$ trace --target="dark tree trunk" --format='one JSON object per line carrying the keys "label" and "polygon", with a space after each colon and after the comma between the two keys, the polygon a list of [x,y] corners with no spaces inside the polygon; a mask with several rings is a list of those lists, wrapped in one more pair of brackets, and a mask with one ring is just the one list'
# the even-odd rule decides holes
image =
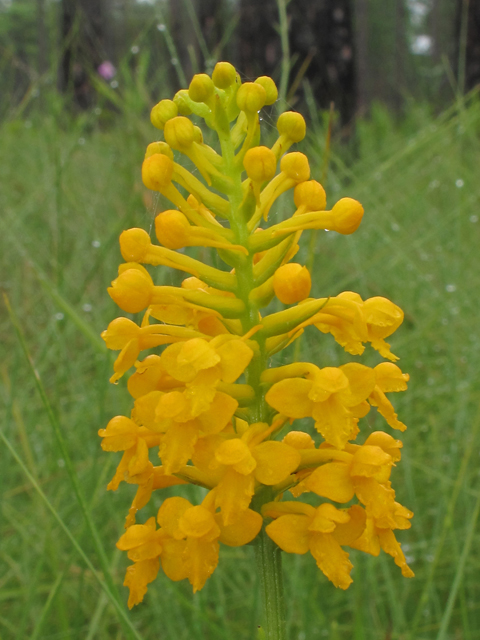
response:
{"label": "dark tree trunk", "polygon": [[89,73],[97,69],[106,56],[104,48],[104,20],[103,2],[99,0],[62,0],[61,23],[62,46],[63,52],[60,68],[59,83],[61,90],[73,90],[75,102],[82,108],[90,107],[94,99],[94,92],[89,79]]}
{"label": "dark tree trunk", "polygon": [[457,40],[458,44],[457,51],[459,89],[468,91],[480,84],[480,0],[458,0],[457,9]]}
{"label": "dark tree trunk", "polygon": [[363,114],[367,111],[371,98],[371,89],[369,79],[368,48],[368,0],[355,0],[355,32],[356,64],[356,100],[358,113]]}
{"label": "dark tree trunk", "polygon": [[[302,78],[308,79],[317,104],[326,110],[333,101],[344,122],[348,122],[355,112],[355,80],[353,32],[351,0],[293,0],[287,7],[289,22],[289,39],[292,64],[289,86],[300,87]],[[278,71],[282,55],[279,35],[275,27],[279,23],[276,0],[266,0],[260,3],[256,0],[240,0],[239,50],[241,70],[249,79],[261,74],[274,75],[278,79]],[[291,103],[300,96],[289,95]]]}
{"label": "dark tree trunk", "polygon": [[265,0],[261,2],[257,0],[240,0],[239,7],[238,44],[238,61],[237,66],[244,79],[254,80],[258,75],[277,75],[276,70],[280,63],[282,54],[279,35],[275,27],[278,23],[278,12],[276,0]]}

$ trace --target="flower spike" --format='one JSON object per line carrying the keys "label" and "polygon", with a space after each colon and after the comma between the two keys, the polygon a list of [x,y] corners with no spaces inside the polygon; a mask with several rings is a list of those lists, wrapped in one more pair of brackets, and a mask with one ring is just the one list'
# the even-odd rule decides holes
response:
{"label": "flower spike", "polygon": [[[328,297],[314,297],[314,275],[300,262],[293,262],[303,231],[323,229],[347,235],[357,231],[365,211],[354,198],[342,198],[328,210],[325,188],[313,178],[307,155],[290,147],[306,138],[306,124],[302,115],[289,110],[277,120],[278,138],[271,148],[261,144],[260,109],[275,102],[279,95],[273,79],[263,76],[244,84],[230,62],[218,62],[211,75],[198,74],[170,100],[161,100],[151,111],[151,122],[164,136],[147,147],[141,173],[145,187],[161,194],[172,203],[155,217],[156,242],[141,228],[126,229],[120,236],[121,264],[108,292],[115,303],[127,314],[143,313],[137,320],[122,316],[113,320],[101,335],[109,349],[119,352],[111,381],[115,383],[129,371],[127,388],[132,400],[130,415],[113,417],[100,433],[103,450],[122,454],[108,489],[116,490],[123,481],[138,487],[126,517],[126,529],[116,545],[131,561],[123,584],[130,589],[128,607],[139,604],[161,569],[171,581],[188,580],[195,592],[201,589],[218,565],[220,545],[265,544],[266,537],[286,553],[311,554],[324,575],[338,588],[347,589],[352,581],[349,547],[377,556],[384,549],[407,578],[413,576],[393,531],[409,529],[412,513],[397,502],[392,483],[403,445],[389,430],[405,430],[389,395],[407,390],[408,376],[394,362],[398,359],[386,341],[403,322],[403,310],[380,295],[363,300],[358,293],[347,291]],[[293,362],[273,367],[271,358],[305,334],[319,332],[336,341],[349,355],[362,356],[368,344],[377,352],[378,364],[370,367],[354,361],[338,366],[317,362]],[[279,196],[293,189],[294,212],[284,220],[268,226],[268,217]],[[149,271],[156,266],[187,274],[177,287]],[[203,487],[207,493],[201,502],[193,505],[181,492],[185,483]],[[193,113],[218,137],[210,146],[204,142],[202,129],[189,119]],[[180,494],[164,498],[155,514],[152,499],[171,486]],[[376,411],[384,431],[373,431],[362,419]],[[178,160],[181,153],[195,166],[195,175]],[[316,437],[302,430],[308,420]],[[207,264],[210,253],[217,252],[213,264]],[[308,492],[309,502],[298,499]]]}

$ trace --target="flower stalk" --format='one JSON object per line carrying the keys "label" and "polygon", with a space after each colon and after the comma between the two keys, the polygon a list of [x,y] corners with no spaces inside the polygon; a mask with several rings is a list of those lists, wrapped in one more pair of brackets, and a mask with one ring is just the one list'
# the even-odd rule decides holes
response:
{"label": "flower stalk", "polygon": [[[386,394],[406,390],[407,380],[385,340],[402,324],[403,311],[382,296],[365,300],[349,290],[329,298],[311,298],[312,276],[306,267],[293,261],[303,231],[325,229],[345,235],[355,232],[364,214],[359,202],[345,197],[327,210],[325,190],[311,177],[307,156],[289,148],[303,139],[307,131],[302,115],[286,111],[277,120],[278,138],[271,148],[261,145],[259,110],[277,101],[277,87],[268,76],[244,84],[230,63],[218,63],[211,76],[197,73],[187,89],[153,107],[151,121],[165,139],[149,144],[141,170],[145,187],[165,195],[175,208],[158,213],[155,222],[156,245],[143,229],[128,229],[119,236],[123,262],[108,292],[126,313],[144,313],[138,322],[123,316],[112,321],[102,335],[108,348],[118,351],[112,383],[133,369],[126,385],[134,403],[130,416],[116,416],[99,433],[104,451],[124,452],[108,489],[116,490],[123,481],[138,487],[117,547],[127,552],[130,561],[124,584],[130,588],[129,608],[141,602],[160,569],[173,581],[188,579],[195,592],[201,589],[218,564],[219,545],[240,546],[253,542],[264,599],[265,636],[269,640],[285,640],[285,614],[280,552],[304,554],[310,552],[322,572],[337,588],[348,589],[352,565],[345,546],[378,556],[381,549],[392,556],[405,577],[413,576],[393,531],[408,528],[413,514],[396,501],[389,474],[400,458],[401,442],[384,431],[369,432],[360,421],[374,407],[392,429],[405,430]],[[293,343],[306,330],[329,334],[351,355],[361,355],[369,343],[383,359],[373,369],[354,361],[337,368],[304,361],[273,368],[270,357]],[[137,523],[154,492],[188,483],[199,485],[207,491],[201,503],[194,505],[180,495],[164,499],[157,513]],[[158,286],[145,266],[175,269],[186,275],[180,287]],[[293,189],[295,210],[290,218],[269,226],[268,220],[282,194]],[[177,250],[198,245],[216,249],[222,268],[207,265]],[[188,118],[194,113],[217,135],[216,150],[204,142],[202,130]],[[177,161],[182,153],[194,164],[200,177],[194,176]],[[317,507],[297,500],[304,492],[316,495]],[[292,429],[293,422],[308,419],[307,431]]]}

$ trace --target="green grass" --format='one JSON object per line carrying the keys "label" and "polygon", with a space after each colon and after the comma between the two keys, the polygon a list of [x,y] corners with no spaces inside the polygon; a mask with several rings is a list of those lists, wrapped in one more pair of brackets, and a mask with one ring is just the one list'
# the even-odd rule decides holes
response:
{"label": "green grass", "polygon": [[[96,432],[113,416],[131,410],[123,383],[116,387],[108,383],[112,361],[97,336],[119,312],[105,291],[120,261],[118,232],[134,225],[150,230],[156,205],[141,185],[139,169],[145,145],[156,137],[147,120],[119,115],[117,124],[99,123],[95,114],[72,120],[52,105],[51,116],[7,123],[2,126],[0,152],[1,284],[13,308],[38,375],[36,379],[4,305],[0,308],[3,351],[0,361],[1,429],[23,467],[1,441],[0,474],[2,493],[0,529],[0,639],[117,639],[130,637],[114,600],[116,588],[124,612],[128,591],[121,586],[127,561],[115,548],[135,488],[123,485],[116,494],[104,490],[114,470],[118,455],[102,453]],[[480,105],[475,98],[434,118],[425,109],[414,106],[399,125],[379,106],[368,121],[360,122],[350,149],[333,142],[327,184],[329,205],[345,194],[360,200],[367,211],[360,230],[355,235],[318,234],[313,256],[306,233],[299,259],[313,263],[314,294],[323,295],[354,289],[364,297],[384,294],[404,309],[407,319],[391,341],[403,370],[411,374],[409,391],[394,398],[401,419],[410,426],[404,437],[403,460],[392,476],[399,500],[415,512],[412,529],[398,534],[417,578],[405,580],[389,556],[374,558],[352,550],[354,585],[346,592],[337,590],[319,573],[311,556],[286,556],[284,563],[290,640],[476,640],[480,626],[479,535],[476,521],[480,506],[479,303],[480,191]],[[202,592],[193,597],[189,584],[171,583],[161,573],[142,604],[127,614],[140,637],[150,640],[254,639],[261,609],[251,547],[222,550],[219,567]],[[303,336],[300,355],[322,366],[335,365],[349,360],[330,338],[312,330]],[[319,124],[300,147],[312,157],[313,177],[319,178],[324,156],[324,131]],[[363,431],[386,426],[371,412],[363,425]],[[95,572],[110,576],[115,588],[102,590]],[[175,282],[169,272],[159,272],[156,281]],[[368,353],[367,364],[379,362],[375,353]],[[78,479],[79,505],[71,479]],[[156,495],[150,509],[153,515],[160,502]]]}

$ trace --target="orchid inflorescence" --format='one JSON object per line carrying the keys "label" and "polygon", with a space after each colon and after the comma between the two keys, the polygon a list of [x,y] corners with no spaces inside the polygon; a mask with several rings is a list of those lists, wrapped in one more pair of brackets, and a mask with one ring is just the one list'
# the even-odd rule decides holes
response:
{"label": "orchid inflorescence", "polygon": [[[392,467],[400,458],[401,442],[383,431],[372,432],[358,445],[359,422],[374,406],[392,429],[405,430],[386,394],[406,390],[408,378],[394,363],[397,359],[385,341],[403,321],[403,311],[384,297],[363,298],[349,291],[327,298],[310,298],[311,276],[305,266],[293,262],[303,230],[324,229],[347,235],[357,230],[364,212],[361,204],[350,198],[343,198],[327,211],[325,190],[311,178],[307,156],[287,150],[306,135],[305,121],[298,112],[283,112],[277,120],[278,138],[271,148],[260,145],[259,109],[277,101],[277,88],[269,76],[243,83],[231,63],[219,62],[211,75],[195,74],[189,87],[152,108],[152,124],[163,132],[165,139],[148,145],[141,173],[146,187],[163,195],[177,208],[158,213],[154,225],[159,244],[153,244],[147,231],[137,228],[126,230],[119,237],[123,263],[108,293],[125,313],[145,312],[140,325],[123,316],[113,320],[102,335],[109,349],[120,350],[111,380],[115,382],[134,366],[127,388],[134,400],[131,416],[115,416],[100,433],[103,450],[124,452],[109,489],[116,490],[122,480],[138,487],[126,520],[126,530],[116,545],[132,560],[124,584],[130,588],[129,607],[139,603],[161,567],[171,580],[188,579],[197,592],[218,565],[219,543],[236,547],[253,542],[264,525],[266,534],[286,553],[312,553],[320,569],[336,586],[346,590],[351,582],[348,546],[377,556],[382,549],[392,556],[405,577],[413,576],[392,530],[409,528],[412,513],[397,502],[389,480]],[[270,358],[299,338],[308,326],[330,335],[350,354],[360,356],[368,342],[386,360],[371,368],[357,362],[323,368],[303,361],[272,368]],[[201,504],[194,505],[183,497],[168,497],[144,524],[136,524],[136,513],[148,504],[153,491],[190,482],[208,490]],[[144,265],[170,267],[190,275],[178,287],[156,285]],[[296,210],[289,219],[267,226],[269,212],[279,196],[292,188]],[[185,247],[213,247],[230,270],[209,266],[179,250]],[[203,142],[202,130],[187,117],[193,113],[217,134],[221,154]],[[294,419],[313,418],[320,445],[305,431],[289,430]],[[196,176],[175,161],[174,150],[187,156],[196,168]],[[309,492],[325,500],[316,506],[295,499]],[[275,296],[286,308],[261,315]],[[141,351],[163,347],[162,351],[140,359]],[[150,461],[150,449],[158,451],[160,465]]]}

